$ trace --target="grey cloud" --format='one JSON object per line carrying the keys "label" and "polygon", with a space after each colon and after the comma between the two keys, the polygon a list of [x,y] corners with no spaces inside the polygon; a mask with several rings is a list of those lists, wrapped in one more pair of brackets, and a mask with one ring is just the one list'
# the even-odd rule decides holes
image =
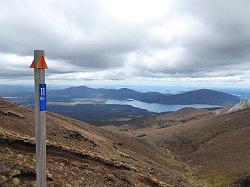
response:
{"label": "grey cloud", "polygon": [[[71,69],[60,71],[55,69],[49,70],[49,75],[78,72],[95,71],[113,71],[118,68],[125,69],[133,69],[134,74],[128,76],[143,77],[165,77],[163,76],[183,77],[187,76],[191,77],[218,76],[222,74],[226,76],[231,76],[239,74],[250,69],[250,65],[246,65],[250,60],[250,2],[246,0],[238,0],[202,1],[196,0],[184,1],[178,0],[173,2],[173,11],[162,17],[157,18],[153,23],[146,21],[142,24],[122,22],[116,19],[116,15],[110,16],[103,9],[101,1],[53,1],[33,2],[25,0],[22,4],[16,0],[5,1],[0,3],[0,24],[2,25],[0,43],[0,52],[16,54],[21,56],[32,55],[33,48],[41,48],[46,50],[48,59],[57,60],[62,60],[75,67]],[[192,32],[174,37],[166,41],[162,38],[158,38],[148,32],[156,27],[161,27],[163,23],[168,22],[176,18],[182,19],[187,18],[198,22],[197,25],[189,25]],[[132,53],[142,54],[146,57],[151,56],[151,51],[163,50],[167,51],[175,47],[183,48],[184,54],[176,60],[170,63],[169,59],[156,59],[152,65],[148,65],[144,58],[139,58],[132,62],[128,62],[128,56]],[[1,71],[1,77],[8,77],[8,74],[14,76],[28,76],[27,70],[12,72],[5,72]],[[232,65],[238,65],[240,69],[232,73]],[[244,69],[240,67],[244,65]]]}

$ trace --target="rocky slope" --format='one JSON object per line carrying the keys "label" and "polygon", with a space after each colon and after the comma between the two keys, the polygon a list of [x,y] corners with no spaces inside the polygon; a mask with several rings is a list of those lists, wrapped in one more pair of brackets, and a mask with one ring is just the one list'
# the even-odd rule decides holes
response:
{"label": "rocky slope", "polygon": [[[81,186],[85,185],[98,186],[189,186],[191,183],[188,179],[186,166],[173,158],[169,153],[164,150],[157,147],[149,141],[140,139],[135,137],[98,128],[79,121],[51,113],[47,113],[47,178],[49,185],[60,186]],[[30,186],[35,185],[35,146],[33,109],[7,102],[1,99],[0,100],[0,186],[17,186],[23,184]]]}
{"label": "rocky slope", "polygon": [[248,100],[241,100],[240,103],[223,108],[216,111],[215,112],[216,115],[220,115],[227,114],[235,112],[246,109],[250,108],[250,101]]}

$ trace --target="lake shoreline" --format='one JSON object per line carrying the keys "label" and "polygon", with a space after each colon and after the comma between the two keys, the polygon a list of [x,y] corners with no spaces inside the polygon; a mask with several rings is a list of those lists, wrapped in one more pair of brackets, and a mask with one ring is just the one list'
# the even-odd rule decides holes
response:
{"label": "lake shoreline", "polygon": [[65,101],[60,101],[52,102],[48,102],[48,105],[53,106],[71,106],[89,104],[94,104],[92,105],[100,104],[104,104],[111,105],[109,104],[122,105],[129,105],[133,107],[147,110],[150,112],[160,113],[165,112],[173,112],[179,110],[183,108],[220,108],[223,106],[213,105],[196,104],[192,105],[169,105],[154,103],[147,103],[131,99],[123,100],[100,99],[99,99],[73,99],[75,100]]}

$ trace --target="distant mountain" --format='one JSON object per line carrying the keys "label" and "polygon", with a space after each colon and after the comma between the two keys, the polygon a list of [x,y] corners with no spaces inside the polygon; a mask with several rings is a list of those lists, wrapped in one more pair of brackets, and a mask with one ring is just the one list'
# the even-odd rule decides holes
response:
{"label": "distant mountain", "polygon": [[84,86],[81,86],[77,87],[71,87],[63,90],[59,90],[51,91],[49,95],[48,94],[49,98],[50,98],[54,100],[61,99],[66,99],[85,98],[92,98],[111,99],[123,100],[128,99],[138,99],[144,95],[143,93],[135,91],[130,89],[124,88],[118,90],[114,89],[105,89],[101,88],[99,89],[95,89]]}
{"label": "distant mountain", "polygon": [[199,104],[218,105],[222,106],[230,104],[235,104],[240,102],[239,97],[222,92],[206,89],[202,89],[183,93],[179,94],[164,94],[156,92],[148,92],[144,93],[135,91],[130,89],[124,88],[116,90],[117,89],[101,89],[103,88],[97,89],[91,88],[84,86],[77,87],[72,87],[62,90],[56,90],[48,92],[48,97],[50,101],[61,101],[74,99],[81,98],[91,98],[108,99],[121,100],[132,99],[148,103],[156,103],[174,105],[186,105]]}
{"label": "distant mountain", "polygon": [[202,104],[219,105],[224,106],[222,105],[235,104],[240,102],[240,101],[239,97],[222,92],[206,89],[200,89],[198,90],[192,91],[174,95],[168,96],[170,98],[170,102],[173,101],[173,103],[190,104]]}

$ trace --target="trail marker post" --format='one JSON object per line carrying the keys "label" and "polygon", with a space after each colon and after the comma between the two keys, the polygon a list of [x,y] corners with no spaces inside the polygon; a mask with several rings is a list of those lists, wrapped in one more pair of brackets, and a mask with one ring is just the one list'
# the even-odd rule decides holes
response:
{"label": "trail marker post", "polygon": [[47,65],[45,59],[44,60],[45,54],[43,50],[35,50],[34,53],[34,59],[30,67],[30,68],[34,68],[34,72],[35,92],[35,97],[34,101],[35,105],[35,127],[36,149],[36,179],[37,187],[45,187],[47,186],[46,181],[46,112],[45,114],[46,108],[46,94],[45,73],[45,69],[47,69]]}

